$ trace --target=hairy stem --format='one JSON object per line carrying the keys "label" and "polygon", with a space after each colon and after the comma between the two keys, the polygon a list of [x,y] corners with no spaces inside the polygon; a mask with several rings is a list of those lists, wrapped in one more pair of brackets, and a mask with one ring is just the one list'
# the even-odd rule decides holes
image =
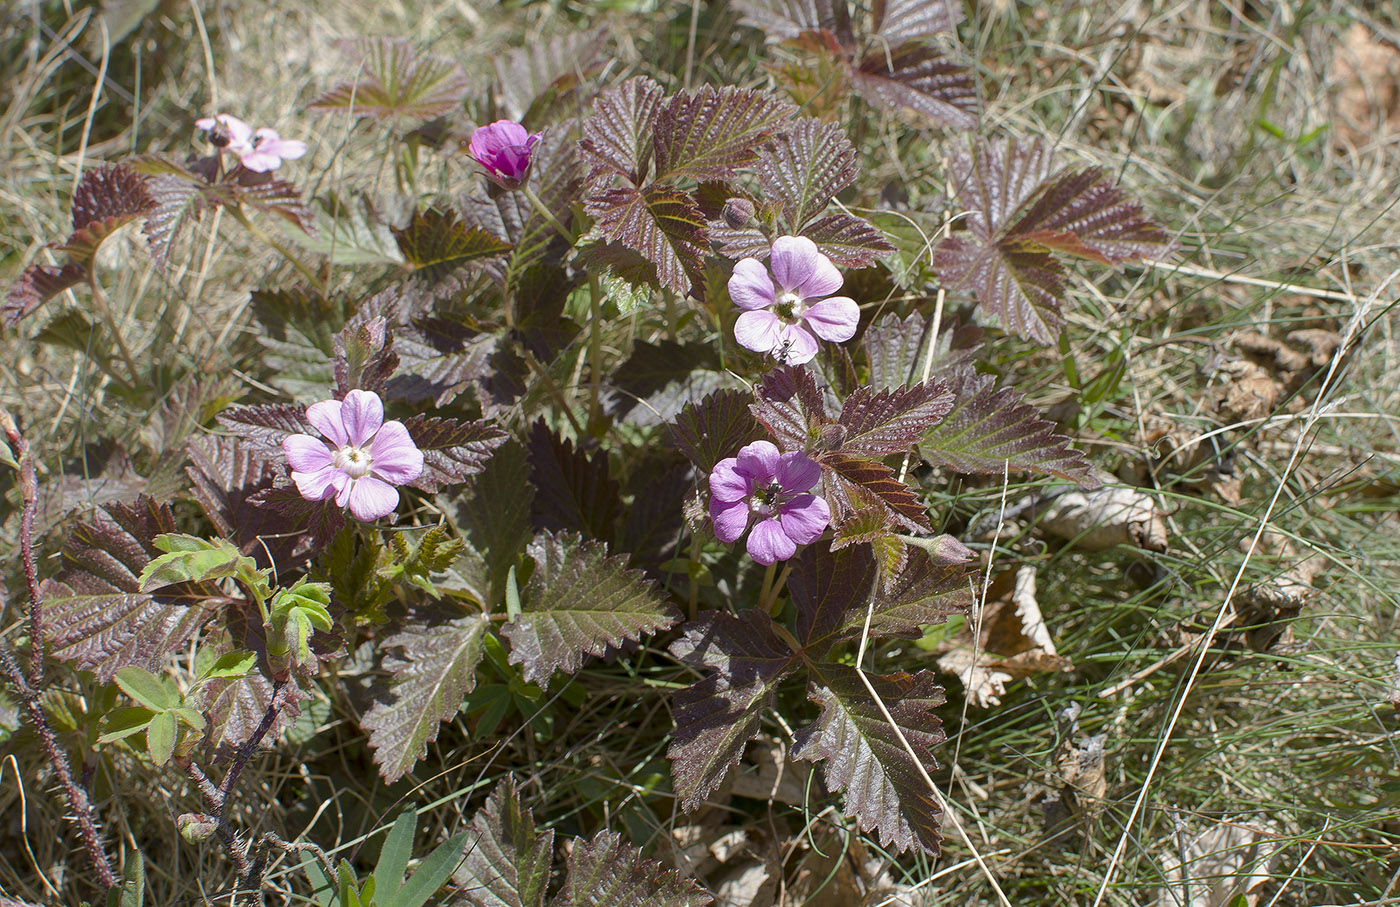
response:
{"label": "hairy stem", "polygon": [[25,709],[38,734],[59,786],[67,799],[73,818],[78,824],[84,847],[101,886],[108,890],[119,884],[119,879],[104,850],[99,829],[86,790],[75,781],[68,755],[60,745],[40,701],[43,685],[45,650],[43,640],[43,602],[33,550],[33,531],[37,508],[37,476],[29,446],[10,413],[0,408],[0,427],[19,465],[21,493],[23,504],[20,526],[21,555],[30,595],[29,616],[31,659],[28,678],[8,649],[0,646],[0,665],[19,694]]}
{"label": "hairy stem", "polygon": [[576,236],[560,221],[527,184],[520,187],[520,190],[535,209],[549,224],[562,235],[571,247],[576,243]]}

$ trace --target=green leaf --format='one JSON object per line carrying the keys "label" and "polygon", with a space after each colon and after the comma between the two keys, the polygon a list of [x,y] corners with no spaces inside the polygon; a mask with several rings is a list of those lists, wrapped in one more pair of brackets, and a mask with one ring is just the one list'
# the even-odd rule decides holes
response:
{"label": "green leaf", "polygon": [[98,736],[97,743],[102,744],[115,742],[142,732],[147,728],[155,714],[152,710],[144,707],[126,707],[115,709],[103,716],[102,726],[108,730]]}
{"label": "green leaf", "polygon": [[145,894],[144,856],[138,851],[131,851],[123,867],[122,883],[107,892],[107,907],[143,907]]}
{"label": "green leaf", "polygon": [[463,860],[452,876],[464,902],[472,907],[544,907],[553,853],[554,832],[550,829],[536,831],[532,811],[523,807],[509,775],[495,788],[484,807],[473,817],[474,845],[463,856]]}
{"label": "green leaf", "polygon": [[432,626],[420,620],[408,623],[401,632],[385,640],[384,647],[400,647],[403,656],[386,658],[384,666],[392,676],[391,701],[377,701],[361,719],[361,728],[369,733],[369,742],[383,778],[392,782],[405,774],[426,754],[428,743],[436,739],[442,721],[451,720],[462,706],[465,695],[476,685],[476,669],[483,655],[483,640],[490,626],[489,617],[481,614],[461,617]]}
{"label": "green leaf", "polygon": [[556,535],[541,532],[527,549],[536,566],[525,591],[522,615],[503,626],[501,632],[511,643],[510,663],[520,664],[526,681],[546,682],[556,670],[572,674],[580,669],[584,655],[598,655],[648,634],[665,630],[680,620],[680,612],[664,599],[640,571],[626,569],[626,557],[608,557],[605,546],[570,533]]}
{"label": "green leaf", "polygon": [[211,664],[200,673],[198,677],[199,681],[221,678],[234,679],[246,676],[256,664],[256,654],[238,649],[221,655]]}
{"label": "green leaf", "polygon": [[138,703],[156,712],[172,708],[178,705],[180,697],[166,682],[140,667],[130,666],[117,671],[114,680],[119,688]]}
{"label": "green leaf", "polygon": [[882,845],[904,851],[916,846],[937,857],[940,851],[940,824],[942,809],[924,776],[938,767],[928,749],[946,739],[939,720],[931,712],[945,701],[944,691],[934,683],[933,672],[923,671],[918,674],[865,675],[879,700],[872,697],[856,668],[824,662],[812,663],[808,698],[822,707],[821,715],[813,724],[796,732],[793,757],[822,762],[827,789],[846,792],[845,809],[865,831],[877,831]]}
{"label": "green leaf", "polygon": [[173,752],[176,740],[177,725],[176,716],[171,712],[165,711],[153,716],[147,728],[147,749],[151,759],[157,765],[163,765],[168,762]]}
{"label": "green leaf", "polygon": [[306,249],[325,255],[333,265],[404,265],[406,261],[390,226],[368,197],[363,195],[345,199],[333,194],[313,200],[314,217],[314,234],[297,229],[285,231],[289,238]]}
{"label": "green leaf", "polygon": [[376,891],[388,904],[403,884],[413,847],[417,815],[414,810],[409,809],[399,815],[391,827],[383,843],[373,875],[376,883]]}
{"label": "green leaf", "polygon": [[442,886],[462,859],[463,850],[468,838],[468,833],[461,833],[444,842],[420,862],[413,874],[402,887],[391,896],[380,901],[383,907],[422,907]]}
{"label": "green leaf", "polygon": [[201,582],[214,579],[237,576],[245,566],[256,572],[256,565],[250,558],[245,558],[236,546],[223,539],[208,540],[178,533],[168,533],[154,538],[153,543],[158,549],[167,552],[151,560],[142,571],[139,578],[141,591],[148,592],[166,586],[184,582]]}
{"label": "green leaf", "polygon": [[458,504],[457,520],[472,547],[484,560],[490,585],[490,601],[484,604],[494,607],[504,601],[507,574],[518,562],[532,536],[530,513],[535,491],[530,482],[530,463],[523,446],[511,438],[502,446],[470,484],[467,497]]}
{"label": "green leaf", "polygon": [[301,854],[301,864],[311,887],[311,897],[318,907],[340,907],[335,882],[327,876],[319,859],[313,854],[304,850]]}

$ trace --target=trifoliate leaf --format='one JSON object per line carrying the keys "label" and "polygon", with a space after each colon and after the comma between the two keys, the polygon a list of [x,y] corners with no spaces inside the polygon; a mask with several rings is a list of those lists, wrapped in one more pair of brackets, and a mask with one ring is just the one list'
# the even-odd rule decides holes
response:
{"label": "trifoliate leaf", "polygon": [[820,542],[802,548],[788,585],[797,614],[797,638],[809,658],[820,658],[837,642],[851,637],[843,631],[858,615],[862,620],[874,589],[877,565],[866,546],[851,546],[832,551]]}
{"label": "trifoliate leaf", "polygon": [[841,450],[876,458],[907,451],[918,439],[947,415],[954,405],[955,397],[942,381],[931,382],[885,390],[859,387],[844,401],[838,421],[845,434]]}
{"label": "trifoliate leaf", "polygon": [[705,85],[693,92],[676,94],[659,110],[653,129],[657,179],[673,179],[681,176],[697,180],[724,180],[732,177],[735,169],[754,160],[765,139],[784,126],[796,111],[794,106],[776,98],[770,93],[728,86],[718,89]]}
{"label": "trifoliate leaf", "polygon": [[767,196],[779,202],[784,220],[791,233],[800,233],[802,227],[824,211],[831,198],[854,181],[858,173],[855,150],[841,126],[812,118],[802,118],[787,131],[774,137],[760,155],[755,170]]}
{"label": "trifoliate leaf", "polygon": [[435,283],[463,265],[480,260],[500,258],[513,248],[510,243],[479,228],[469,227],[460,220],[456,212],[429,208],[415,214],[407,227],[393,232],[407,264],[415,269],[415,274],[429,284]]}
{"label": "trifoliate leaf", "polygon": [[684,408],[671,427],[671,436],[674,444],[696,467],[706,477],[719,460],[735,455],[741,447],[762,437],[762,430],[750,411],[750,395],[734,390],[722,390],[712,393],[699,402],[689,404]]}
{"label": "trifoliate leaf", "polygon": [[459,484],[480,471],[495,451],[508,437],[507,433],[493,423],[483,420],[469,422],[450,418],[414,415],[403,421],[414,443],[424,453],[424,470],[409,486],[431,493],[452,485]]}
{"label": "trifoliate leaf", "polygon": [[892,49],[882,46],[871,48],[852,69],[852,87],[869,103],[895,110],[908,110],[957,129],[970,130],[977,128],[979,107],[974,75],[968,67],[946,56],[934,46],[912,41]]}
{"label": "trifoliate leaf", "polygon": [[337,42],[339,47],[359,75],[358,81],[341,83],[309,104],[312,110],[345,111],[400,127],[430,120],[459,108],[467,94],[470,84],[460,64],[448,57],[418,52],[408,40],[389,38],[364,38]]}
{"label": "trifoliate leaf", "polygon": [[683,294],[704,286],[703,261],[711,251],[704,216],[689,193],[667,185],[652,184],[642,189],[627,186],[607,189],[589,196],[584,204],[586,212],[596,219],[595,228],[604,239],[635,251],[656,268],[657,278],[663,285]]}
{"label": "trifoliate leaf", "polygon": [[593,166],[589,181],[605,180],[611,171],[619,174],[638,187],[644,183],[652,155],[652,129],[664,96],[664,90],[655,81],[639,75],[602,94],[595,104],[594,112],[583,122],[583,137],[578,144]]}

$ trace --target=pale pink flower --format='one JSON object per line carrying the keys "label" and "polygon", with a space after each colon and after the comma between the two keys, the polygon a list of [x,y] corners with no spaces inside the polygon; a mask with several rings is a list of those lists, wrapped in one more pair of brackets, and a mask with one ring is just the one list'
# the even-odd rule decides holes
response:
{"label": "pale pink flower", "polygon": [[731,300],[744,311],[735,322],[735,339],[743,346],[754,351],[773,354],[780,362],[797,365],[812,360],[818,349],[817,338],[838,343],[851,339],[857,330],[860,315],[858,306],[850,297],[827,297],[841,287],[844,279],[830,259],[819,251],[811,239],[799,236],[781,236],[772,244],[769,268],[753,257],[738,261],[728,284]]}
{"label": "pale pink flower", "polygon": [[306,418],[326,440],[303,434],[291,435],[282,444],[299,492],[306,500],[319,501],[334,497],[338,506],[348,507],[356,520],[373,521],[394,512],[400,499],[395,487],[413,481],[423,470],[424,458],[401,421],[383,422],[383,403],[376,394],[358,389],[349,391],[343,401],[322,401],[307,407]]}
{"label": "pale pink flower", "polygon": [[507,120],[500,120],[475,130],[469,142],[469,153],[482,166],[493,181],[507,189],[514,189],[524,184],[528,176],[534,146],[540,139],[540,133],[530,134],[522,124]]}
{"label": "pale pink flower", "polygon": [[212,144],[237,156],[243,167],[249,171],[264,173],[277,169],[284,160],[298,159],[306,154],[307,148],[305,143],[299,140],[282,139],[276,131],[265,127],[254,130],[245,122],[228,114],[219,114],[215,117],[198,119],[194,125],[206,132]]}
{"label": "pale pink flower", "polygon": [[734,542],[754,523],[746,545],[747,552],[757,563],[768,565],[793,557],[797,544],[808,544],[818,539],[830,522],[830,510],[827,501],[808,492],[820,478],[820,466],[800,451],[781,453],[771,442],[759,440],[742,448],[736,457],[726,458],[716,464],[709,478],[711,497],[709,508],[716,538],[725,543]]}

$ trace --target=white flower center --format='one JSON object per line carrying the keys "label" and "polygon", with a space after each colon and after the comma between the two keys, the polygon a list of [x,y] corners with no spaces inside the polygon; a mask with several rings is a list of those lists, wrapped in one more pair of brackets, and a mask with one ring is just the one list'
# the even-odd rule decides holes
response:
{"label": "white flower center", "polygon": [[357,479],[369,474],[372,464],[372,459],[367,449],[347,445],[339,449],[334,455],[333,462],[335,467],[353,479]]}
{"label": "white flower center", "polygon": [[778,296],[775,306],[776,312],[780,317],[788,321],[795,321],[804,309],[802,296],[794,291],[787,291]]}

